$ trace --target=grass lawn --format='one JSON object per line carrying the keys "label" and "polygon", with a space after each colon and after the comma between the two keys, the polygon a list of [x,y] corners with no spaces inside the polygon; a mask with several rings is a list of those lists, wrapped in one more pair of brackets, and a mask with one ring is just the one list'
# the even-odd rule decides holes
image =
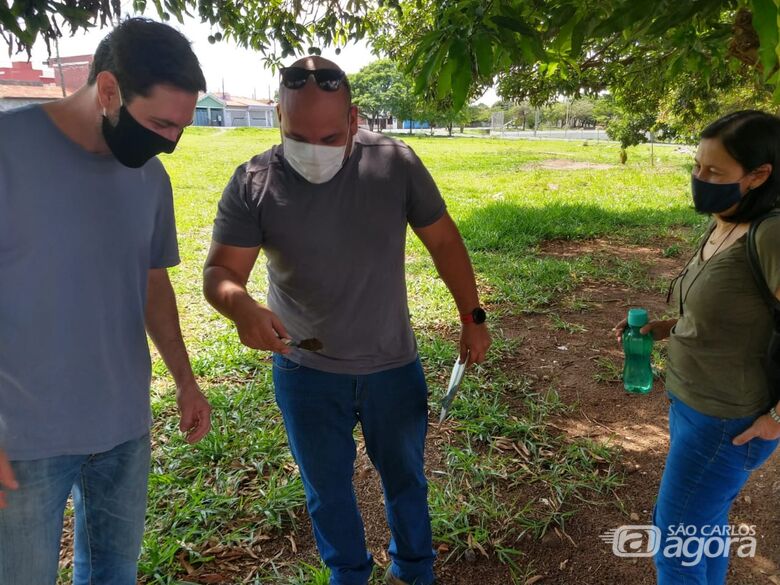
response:
{"label": "grass lawn", "polygon": [[[452,438],[435,454],[445,471],[431,476],[430,497],[435,543],[455,559],[473,550],[507,566],[519,577],[525,574],[527,563],[517,542],[526,533],[537,539],[575,514],[581,502],[610,494],[623,480],[615,465],[617,451],[585,439],[568,440],[546,422],[572,408],[558,400],[555,387],[532,391],[524,376],[511,367],[513,345],[497,327],[503,318],[547,311],[586,279],[621,282],[649,290],[660,286],[638,265],[609,254],[589,254],[568,258],[540,256],[539,245],[547,240],[607,237],[616,242],[643,243],[688,233],[702,221],[690,208],[687,179],[691,156],[671,148],[655,148],[655,166],[649,166],[649,148],[630,149],[628,165],[618,165],[618,145],[455,138],[403,137],[423,159],[440,187],[471,251],[485,304],[489,307],[496,340],[490,361],[467,377],[462,395],[455,405]],[[155,445],[146,538],[140,566],[144,583],[170,583],[210,559],[215,545],[241,547],[297,531],[305,515],[303,489],[288,451],[281,418],[274,403],[269,356],[240,346],[233,327],[208,306],[201,296],[201,269],[210,241],[211,224],[220,194],[236,166],[278,141],[278,132],[247,129],[224,131],[193,128],[186,132],[175,155],[163,158],[174,185],[182,264],[171,272],[179,303],[185,335],[196,372],[214,407],[212,433],[194,449],[185,445],[178,433],[172,385],[161,362],[156,359],[153,395]],[[432,392],[431,406],[438,415],[437,402],[455,355],[458,327],[455,307],[422,247],[410,231],[407,251],[410,306]],[[327,583],[327,576],[316,560],[281,566],[261,557],[252,583]],[[252,293],[264,300],[265,270],[260,262],[251,280]],[[547,168],[550,160],[573,161],[580,169]]]}

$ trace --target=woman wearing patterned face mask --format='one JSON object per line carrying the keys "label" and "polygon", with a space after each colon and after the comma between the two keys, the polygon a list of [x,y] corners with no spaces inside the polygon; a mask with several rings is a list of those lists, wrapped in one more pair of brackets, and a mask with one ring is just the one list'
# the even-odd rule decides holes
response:
{"label": "woman wearing patterned face mask", "polygon": [[[730,506],[751,474],[767,460],[779,444],[780,422],[777,388],[767,379],[766,358],[773,327],[771,312],[750,267],[746,248],[750,223],[777,209],[780,186],[780,118],[758,111],[740,111],[717,120],[702,131],[691,179],[693,201],[698,212],[711,214],[713,220],[695,254],[669,288],[673,307],[680,313],[677,319],[650,322],[642,331],[659,340],[669,338],[666,388],[670,401],[670,448],[654,513],[654,523],[660,531],[660,547],[655,559],[659,584],[723,585],[726,577],[729,555],[737,552],[729,536],[738,537],[727,525]],[[780,216],[765,218],[756,230],[756,246],[760,265],[769,289],[780,299]],[[674,536],[682,526],[686,537],[700,537],[681,550]],[[624,326],[623,322],[615,328],[619,339]]]}

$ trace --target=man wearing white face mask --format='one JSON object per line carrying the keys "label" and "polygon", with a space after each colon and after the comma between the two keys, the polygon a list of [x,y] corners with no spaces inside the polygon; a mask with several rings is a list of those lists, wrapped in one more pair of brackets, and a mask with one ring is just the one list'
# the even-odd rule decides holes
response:
{"label": "man wearing white face mask", "polygon": [[[409,147],[389,138],[357,129],[357,116],[345,74],[332,62],[313,56],[282,70],[279,112],[283,143],[239,166],[224,192],[215,221],[212,246],[204,271],[204,292],[211,305],[235,322],[242,343],[252,348],[274,351],[274,384],[292,452],[300,469],[319,552],[331,571],[331,585],[367,585],[374,564],[366,548],[362,523],[352,485],[355,456],[354,427],[361,424],[368,454],[382,477],[388,521],[392,535],[389,551],[393,562],[386,575],[386,583],[428,585],[434,582],[432,542],[423,455],[427,425],[427,390],[410,321],[404,273],[406,231],[409,224],[427,247],[462,316],[460,354],[471,363],[482,362],[491,343],[467,251],[430,174]],[[261,247],[268,260],[268,309],[256,302],[245,288]],[[319,340],[306,346],[314,351],[291,347],[291,340]]]}

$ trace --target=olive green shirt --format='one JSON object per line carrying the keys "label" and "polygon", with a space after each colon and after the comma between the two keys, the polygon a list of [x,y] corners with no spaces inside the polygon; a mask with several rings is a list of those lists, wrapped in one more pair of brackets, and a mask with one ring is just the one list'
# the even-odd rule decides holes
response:
{"label": "olive green shirt", "polygon": [[[741,418],[766,412],[773,403],[764,364],[772,328],[771,313],[752,275],[746,249],[747,234],[705,262],[701,256],[701,247],[675,284],[672,307],[679,308],[682,293],[682,313],[671,333],[668,348],[667,389],[689,406],[707,415],[725,418]],[[756,236],[757,250],[766,280],[773,292],[780,288],[780,218],[769,218],[759,226]]]}

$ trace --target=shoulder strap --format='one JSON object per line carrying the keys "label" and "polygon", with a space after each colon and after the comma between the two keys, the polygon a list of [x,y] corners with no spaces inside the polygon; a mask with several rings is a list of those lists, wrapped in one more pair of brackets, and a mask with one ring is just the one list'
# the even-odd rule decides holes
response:
{"label": "shoulder strap", "polygon": [[780,323],[780,302],[775,295],[775,291],[770,290],[765,278],[760,262],[756,244],[756,235],[758,227],[764,220],[771,217],[780,216],[780,212],[773,211],[758,218],[751,223],[748,233],[747,244],[747,251],[749,264],[754,278],[759,288],[760,293],[774,314],[776,323]]}

